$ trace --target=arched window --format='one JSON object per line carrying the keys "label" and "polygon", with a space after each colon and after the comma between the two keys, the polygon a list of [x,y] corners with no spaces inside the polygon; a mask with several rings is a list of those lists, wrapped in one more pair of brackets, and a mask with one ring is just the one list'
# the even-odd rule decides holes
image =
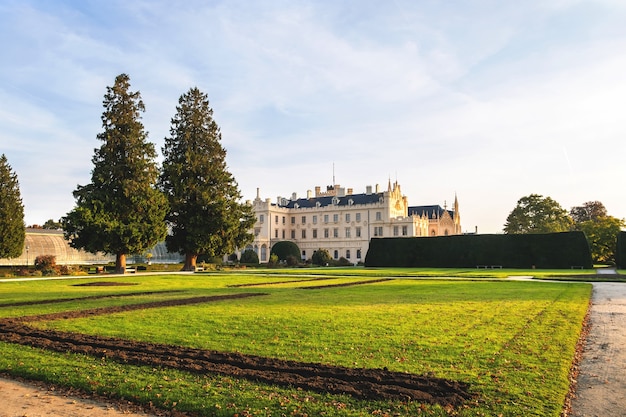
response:
{"label": "arched window", "polygon": [[338,259],[339,257],[339,255],[338,250],[334,250],[334,259]]}

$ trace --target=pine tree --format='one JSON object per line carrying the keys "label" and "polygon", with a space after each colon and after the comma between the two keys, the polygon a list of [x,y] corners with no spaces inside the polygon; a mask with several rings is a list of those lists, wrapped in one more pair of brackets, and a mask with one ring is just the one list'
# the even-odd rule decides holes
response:
{"label": "pine tree", "polygon": [[249,232],[255,221],[251,206],[240,203],[241,195],[234,177],[228,172],[225,160],[226,151],[222,146],[220,129],[214,120],[207,96],[197,88],[192,88],[180,97],[177,112],[171,122],[170,137],[165,138],[165,144],[162,150],[164,157],[160,184],[169,201],[170,212],[167,218],[171,230],[165,241],[169,252],[178,252],[185,255],[185,270],[195,270],[197,255],[203,254],[209,257],[222,256],[251,241],[253,236]]}
{"label": "pine tree", "polygon": [[24,247],[25,235],[24,212],[17,175],[12,170],[5,155],[3,153],[0,157],[0,258],[14,258],[18,257],[22,254]]}
{"label": "pine tree", "polygon": [[126,255],[144,252],[163,240],[167,232],[164,219],[167,212],[167,199],[156,187],[159,173],[155,162],[156,154],[154,144],[147,142],[147,134],[141,121],[141,114],[145,109],[139,92],[130,92],[129,78],[125,73],[117,76],[113,87],[108,87],[103,103],[105,109],[101,118],[104,131],[96,136],[104,144],[96,150],[92,159],[94,167],[90,184],[77,187],[73,194],[76,200],[76,206],[62,221],[66,236],[70,241],[71,246],[93,252],[102,252],[116,255],[116,272],[124,273],[126,265]]}

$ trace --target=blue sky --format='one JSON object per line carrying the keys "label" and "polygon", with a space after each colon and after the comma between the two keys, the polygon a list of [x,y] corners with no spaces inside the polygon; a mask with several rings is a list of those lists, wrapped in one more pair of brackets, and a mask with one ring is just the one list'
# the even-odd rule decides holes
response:
{"label": "blue sky", "polygon": [[366,186],[398,181],[411,205],[452,203],[458,195],[464,232],[498,233],[519,198],[534,193],[552,197],[566,209],[599,199],[613,216],[626,218],[626,163],[626,2],[621,0],[425,1],[266,1],[0,0],[0,148],[19,177],[28,225],[62,217],[74,207],[73,189],[89,182],[94,148],[99,147],[103,95],[119,73],[128,73],[133,91],[140,91],[147,109],[142,118],[151,142],[161,149],[180,95],[194,86],[207,93],[227,151],[227,163],[246,199],[254,199],[258,186],[262,198],[305,196],[307,190],[333,183],[333,165],[336,183],[364,193]]}

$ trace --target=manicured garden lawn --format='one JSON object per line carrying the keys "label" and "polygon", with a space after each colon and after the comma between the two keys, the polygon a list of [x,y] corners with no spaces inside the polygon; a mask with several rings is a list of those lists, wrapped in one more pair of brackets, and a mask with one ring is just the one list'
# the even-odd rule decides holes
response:
{"label": "manicured garden lawn", "polygon": [[[203,375],[150,367],[123,365],[103,358],[49,352],[0,342],[0,372],[53,382],[104,394],[208,416],[219,415],[324,415],[347,416],[384,415],[512,415],[559,416],[569,385],[568,375],[592,288],[587,284],[470,280],[448,280],[401,278],[362,285],[329,288],[324,286],[372,280],[378,277],[419,274],[409,270],[351,270],[325,271],[329,279],[312,281],[303,276],[271,276],[246,273],[147,276],[139,275],[105,280],[139,285],[112,287],[76,287],[77,280],[0,283],[0,318],[147,302],[161,299],[257,292],[266,296],[102,315],[76,319],[33,322],[30,326],[221,351],[231,351],[290,360],[365,368],[379,368],[468,382],[474,398],[458,409],[398,401],[365,401],[345,395],[331,395],[265,385],[229,376]],[[81,297],[93,298],[50,304],[4,307],[7,303]],[[96,296],[154,291],[150,294],[108,298]],[[241,283],[262,285],[232,287]]]}

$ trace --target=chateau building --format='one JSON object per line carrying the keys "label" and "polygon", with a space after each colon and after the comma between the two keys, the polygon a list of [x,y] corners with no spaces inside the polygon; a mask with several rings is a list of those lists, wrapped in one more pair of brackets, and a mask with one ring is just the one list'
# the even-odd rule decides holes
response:
{"label": "chateau building", "polygon": [[309,190],[306,198],[300,198],[294,193],[290,199],[279,197],[274,203],[269,199],[261,200],[258,188],[256,198],[252,203],[256,216],[256,223],[254,227],[254,241],[245,249],[253,249],[258,255],[261,262],[268,262],[271,248],[278,241],[289,240],[297,244],[301,251],[302,260],[310,259],[317,249],[326,249],[334,259],[344,258],[353,263],[364,262],[371,238],[384,237],[420,237],[454,235],[462,233],[458,202],[456,195],[453,210],[448,210],[445,203],[443,209],[440,205],[409,206],[407,197],[402,194],[400,184],[389,182],[387,191],[380,191],[378,184],[373,191],[371,186],[366,187],[365,193],[354,194],[352,188],[345,189],[338,185],[328,186],[324,192],[319,186],[315,188],[315,193]]}

